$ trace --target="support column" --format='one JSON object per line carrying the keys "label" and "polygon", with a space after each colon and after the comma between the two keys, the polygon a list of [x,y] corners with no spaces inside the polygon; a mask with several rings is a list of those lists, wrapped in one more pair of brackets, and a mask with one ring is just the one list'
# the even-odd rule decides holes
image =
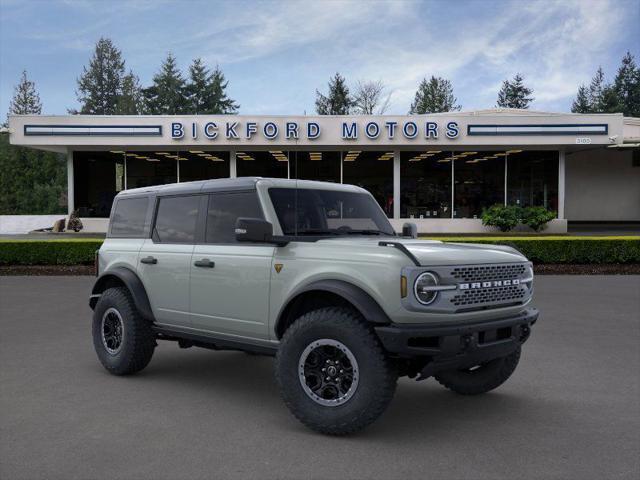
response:
{"label": "support column", "polygon": [[395,149],[393,160],[394,161],[393,166],[393,219],[400,219],[400,206],[401,174],[400,151]]}
{"label": "support column", "polygon": [[68,214],[70,215],[75,209],[75,203],[74,180],[74,173],[73,152],[70,148],[67,151],[67,178]]}
{"label": "support column", "polygon": [[558,219],[565,219],[565,161],[566,153],[564,148],[559,151],[559,155],[558,186]]}
{"label": "support column", "polygon": [[505,158],[504,163],[504,206],[507,206],[508,198],[508,154],[506,154],[504,158]]}
{"label": "support column", "polygon": [[230,154],[230,171],[229,178],[235,178],[237,177],[236,158],[236,151],[231,149]]}

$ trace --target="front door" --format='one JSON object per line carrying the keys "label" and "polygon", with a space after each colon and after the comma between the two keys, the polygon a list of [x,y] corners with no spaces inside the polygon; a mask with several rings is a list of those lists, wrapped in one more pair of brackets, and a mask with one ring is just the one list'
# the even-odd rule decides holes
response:
{"label": "front door", "polygon": [[191,317],[194,328],[213,333],[268,340],[269,294],[270,273],[275,246],[259,244],[237,243],[235,239],[235,224],[238,217],[263,218],[263,214],[255,191],[212,194],[209,196],[205,237],[205,243],[196,245],[193,251],[192,260],[190,296],[191,300]]}
{"label": "front door", "polygon": [[159,198],[151,239],[146,239],[138,258],[138,268],[157,322],[161,324],[184,327],[191,327],[189,312],[189,289],[191,261],[195,241],[199,204],[202,196],[187,195],[185,196],[168,196]]}

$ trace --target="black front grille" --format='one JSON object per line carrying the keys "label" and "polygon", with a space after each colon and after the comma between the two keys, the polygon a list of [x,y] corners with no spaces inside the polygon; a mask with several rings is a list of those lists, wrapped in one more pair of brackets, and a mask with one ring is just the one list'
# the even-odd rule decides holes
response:
{"label": "black front grille", "polygon": [[527,267],[523,264],[506,264],[502,265],[475,266],[461,267],[457,267],[451,270],[451,277],[462,282],[478,282],[492,280],[499,280],[519,278],[525,273]]}
{"label": "black front grille", "polygon": [[462,293],[456,295],[449,301],[456,306],[466,306],[493,303],[513,303],[522,301],[526,294],[526,287],[516,285],[514,286],[504,286],[466,290]]}

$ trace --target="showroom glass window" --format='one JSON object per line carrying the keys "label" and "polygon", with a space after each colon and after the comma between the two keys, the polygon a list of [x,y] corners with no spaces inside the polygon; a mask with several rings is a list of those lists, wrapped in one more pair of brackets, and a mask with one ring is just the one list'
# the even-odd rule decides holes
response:
{"label": "showroom glass window", "polygon": [[228,152],[217,152],[205,150],[193,150],[189,151],[169,152],[160,152],[163,153],[169,153],[170,157],[176,161],[178,170],[177,175],[179,182],[184,182],[213,179],[222,178],[228,178],[230,172]]}
{"label": "showroom glass window", "polygon": [[496,204],[504,205],[505,163],[506,151],[460,151],[453,154],[454,167],[454,218],[480,218],[483,209]]}
{"label": "showroom glass window", "polygon": [[400,201],[402,218],[452,218],[451,200],[452,152],[436,150],[425,150],[423,151],[401,152],[401,197]]}
{"label": "showroom glass window", "polygon": [[74,175],[74,204],[80,217],[109,217],[115,195],[124,189],[125,182],[124,173],[124,152],[99,152],[79,151],[73,153]]}
{"label": "showroom glass window", "polygon": [[557,212],[558,204],[558,170],[559,156],[557,151],[529,151],[513,150],[508,152],[507,179],[507,202],[511,205],[518,205],[523,207],[532,206],[543,206],[550,210]]}
{"label": "showroom glass window", "polygon": [[332,151],[290,151],[289,156],[291,164],[291,171],[290,178],[295,178],[305,180],[313,180],[340,183],[340,168],[341,156],[340,152]]}
{"label": "showroom glass window", "polygon": [[367,190],[371,193],[389,218],[393,216],[393,151],[362,151],[354,150],[352,151],[343,152],[343,183],[357,185]]}
{"label": "showroom glass window", "polygon": [[136,151],[138,152],[125,152],[126,159],[127,189],[175,183],[177,180],[177,163],[175,159],[165,155],[159,155],[155,152]]}
{"label": "showroom glass window", "polygon": [[238,177],[255,176],[275,178],[289,178],[289,164],[288,151],[241,151],[236,153],[236,168]]}

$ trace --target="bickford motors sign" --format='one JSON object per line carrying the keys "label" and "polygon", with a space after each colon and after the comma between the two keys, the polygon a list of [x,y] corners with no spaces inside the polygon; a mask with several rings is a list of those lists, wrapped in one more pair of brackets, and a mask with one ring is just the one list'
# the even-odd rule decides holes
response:
{"label": "bickford motors sign", "polygon": [[[282,122],[268,121],[263,123],[255,121],[228,121],[224,122],[206,121],[179,122],[171,122],[171,138],[175,140],[205,138],[212,141],[221,138],[229,140],[240,139],[250,140],[258,136],[264,139],[274,141],[279,139],[292,140],[306,139],[311,141],[321,138],[323,129],[319,122],[311,121],[302,122],[296,121],[286,121]],[[456,139],[461,132],[458,123],[454,121],[449,121],[442,125],[434,121],[419,121],[409,120],[400,122],[390,121],[369,121],[361,123],[354,121],[346,121],[336,122],[335,126],[340,129],[339,135],[342,140],[356,140],[363,136],[371,140],[382,138],[389,140],[393,140],[399,137],[410,140],[418,138],[431,139],[435,140],[443,136],[449,139]]]}

